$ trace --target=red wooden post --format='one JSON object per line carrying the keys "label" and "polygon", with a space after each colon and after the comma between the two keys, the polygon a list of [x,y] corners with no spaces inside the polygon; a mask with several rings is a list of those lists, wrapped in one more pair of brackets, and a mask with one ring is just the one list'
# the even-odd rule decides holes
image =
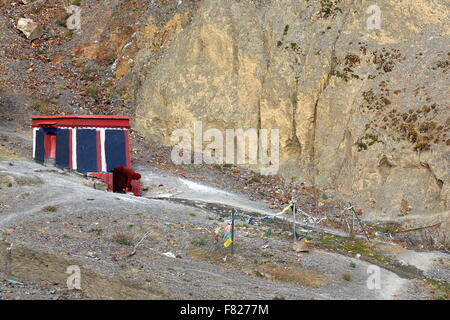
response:
{"label": "red wooden post", "polygon": [[101,144],[100,132],[98,129],[96,132],[96,146],[97,164],[97,171],[100,172],[102,171],[102,158],[101,149],[102,151]]}
{"label": "red wooden post", "polygon": [[125,139],[125,143],[126,161],[126,166],[127,168],[131,168],[131,164],[130,147],[129,136],[129,132],[128,130],[124,130]]}

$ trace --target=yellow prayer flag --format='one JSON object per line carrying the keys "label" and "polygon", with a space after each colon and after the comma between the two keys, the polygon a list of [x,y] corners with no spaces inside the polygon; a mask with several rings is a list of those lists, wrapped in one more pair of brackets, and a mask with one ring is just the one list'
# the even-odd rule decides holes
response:
{"label": "yellow prayer flag", "polygon": [[231,238],[227,238],[227,239],[224,243],[224,247],[226,247],[226,248],[230,246],[231,245],[233,241],[232,242]]}
{"label": "yellow prayer flag", "polygon": [[220,232],[221,228],[219,227],[217,227],[214,231],[214,232],[216,235]]}

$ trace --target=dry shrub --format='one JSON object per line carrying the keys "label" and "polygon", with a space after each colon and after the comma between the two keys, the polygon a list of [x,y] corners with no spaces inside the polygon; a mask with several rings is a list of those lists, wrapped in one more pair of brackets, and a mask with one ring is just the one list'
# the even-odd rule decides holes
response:
{"label": "dry shrub", "polygon": [[214,263],[223,262],[223,258],[231,251],[223,247],[222,243],[220,241],[216,243],[209,242],[199,247],[192,248],[188,250],[188,254],[196,258]]}
{"label": "dry shrub", "polygon": [[44,206],[42,209],[43,211],[48,212],[56,212],[57,208],[55,206],[47,205],[49,206]]}
{"label": "dry shrub", "polygon": [[132,235],[120,232],[115,234],[112,237],[112,241],[122,245],[126,245],[129,246],[133,245],[133,236],[130,236]]}
{"label": "dry shrub", "polygon": [[0,158],[3,158],[14,159],[18,158],[17,154],[14,153],[16,152],[13,152],[4,147],[0,146]]}
{"label": "dry shrub", "polygon": [[407,232],[397,233],[395,237],[406,243],[408,248],[413,248],[431,250],[449,250],[450,246],[450,239],[448,236],[448,231],[436,225],[435,227],[426,228],[418,230],[414,230]]}
{"label": "dry shrub", "polygon": [[326,285],[327,282],[325,276],[313,269],[300,269],[289,267],[283,267],[273,264],[265,264],[258,267],[257,270],[258,273],[278,281],[293,283],[297,284],[317,288]]}
{"label": "dry shrub", "polygon": [[30,105],[28,108],[30,111],[35,112],[41,115],[58,115],[62,112],[59,106],[54,102],[52,102],[48,100],[43,100],[45,101],[37,101]]}

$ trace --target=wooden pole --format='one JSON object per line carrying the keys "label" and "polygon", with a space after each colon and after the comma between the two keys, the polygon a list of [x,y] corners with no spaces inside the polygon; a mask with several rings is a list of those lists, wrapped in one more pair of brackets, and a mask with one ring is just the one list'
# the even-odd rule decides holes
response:
{"label": "wooden pole", "polygon": [[292,201],[293,209],[292,207],[293,211],[293,229],[294,243],[296,243],[296,213],[296,201]]}
{"label": "wooden pole", "polygon": [[349,205],[350,203],[352,213],[353,213],[357,220],[359,224],[365,235],[366,239],[370,242],[370,239],[364,227],[355,210],[352,204],[350,202]]}
{"label": "wooden pole", "polygon": [[232,215],[232,220],[231,237],[232,242],[231,245],[231,253],[233,256],[234,252],[234,230],[235,214],[236,210],[234,209],[233,208]]}

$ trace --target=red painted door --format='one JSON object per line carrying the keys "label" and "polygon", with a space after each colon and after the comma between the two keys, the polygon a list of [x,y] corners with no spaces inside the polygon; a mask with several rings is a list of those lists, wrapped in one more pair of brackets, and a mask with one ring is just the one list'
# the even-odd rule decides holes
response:
{"label": "red painted door", "polygon": [[55,158],[56,154],[56,135],[54,134],[45,134],[44,138],[44,142],[45,158]]}

